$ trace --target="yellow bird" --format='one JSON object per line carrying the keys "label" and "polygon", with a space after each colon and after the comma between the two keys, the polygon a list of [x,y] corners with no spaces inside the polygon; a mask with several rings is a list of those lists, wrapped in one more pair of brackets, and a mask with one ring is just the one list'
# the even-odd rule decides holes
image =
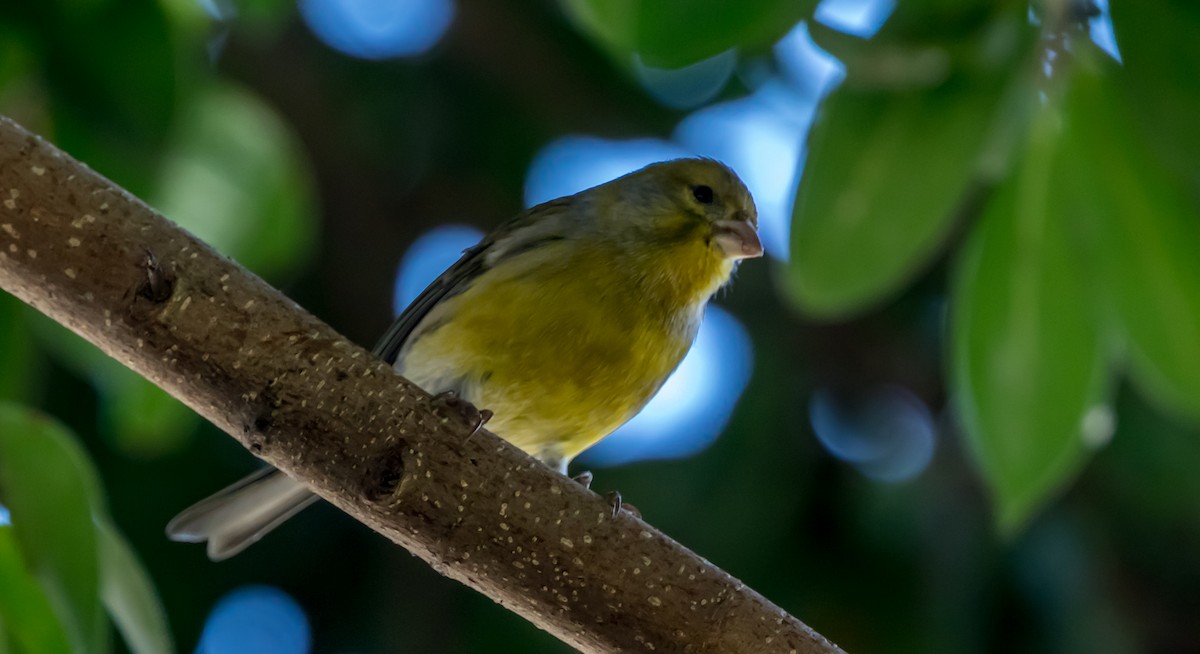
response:
{"label": "yellow bird", "polygon": [[[571,459],[631,419],[657,391],[691,347],[707,302],[730,278],[741,259],[761,256],[756,209],[749,191],[732,170],[713,160],[696,158],[657,163],[582,192],[533,207],[500,226],[437,278],[396,320],[376,347],[374,353],[427,392],[452,393],[468,403],[494,412],[487,428],[564,474]],[[208,542],[208,556],[217,561],[236,554],[316,499],[303,485],[269,466],[182,512],[166,528],[172,540]]]}

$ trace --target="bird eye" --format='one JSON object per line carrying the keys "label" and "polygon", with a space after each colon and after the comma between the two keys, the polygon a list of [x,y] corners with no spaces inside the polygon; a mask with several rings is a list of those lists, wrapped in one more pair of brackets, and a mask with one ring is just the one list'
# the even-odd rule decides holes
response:
{"label": "bird eye", "polygon": [[714,199],[714,193],[712,187],[705,185],[692,186],[692,191],[693,195],[697,201],[703,204],[711,204]]}

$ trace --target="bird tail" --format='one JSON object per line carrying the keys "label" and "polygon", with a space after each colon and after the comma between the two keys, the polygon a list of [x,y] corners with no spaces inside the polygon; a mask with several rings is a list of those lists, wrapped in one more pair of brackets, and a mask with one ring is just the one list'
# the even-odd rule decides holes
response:
{"label": "bird tail", "polygon": [[238,553],[318,499],[305,485],[268,466],[246,477],[183,511],[167,525],[166,532],[170,539],[183,542],[207,542],[207,556],[214,561],[224,560]]}

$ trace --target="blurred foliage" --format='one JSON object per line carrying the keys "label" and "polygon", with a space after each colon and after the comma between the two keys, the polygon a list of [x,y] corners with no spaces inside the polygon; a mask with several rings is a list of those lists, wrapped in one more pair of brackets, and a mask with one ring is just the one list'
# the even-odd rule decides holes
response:
{"label": "blurred foliage", "polygon": [[153,169],[160,149],[166,140],[178,99],[175,82],[177,60],[172,42],[173,32],[159,3],[154,0],[61,0],[35,3],[4,3],[0,17],[18,51],[7,85],[27,107],[17,106],[17,118],[28,111],[38,118],[31,127],[44,132],[64,148],[112,176],[127,180],[125,186],[140,196],[149,189],[147,174]]}
{"label": "blurred foliage", "polygon": [[[1092,45],[1087,27],[1099,10],[1089,2],[1061,1],[1027,6],[1023,1],[955,6],[947,20],[927,20],[936,3],[904,2],[874,40],[846,45],[844,37],[833,38],[835,55],[846,49],[847,82],[824,102],[811,134],[809,158],[796,203],[790,286],[801,308],[817,316],[845,316],[876,307],[934,261],[961,218],[979,216],[978,224],[957,227],[972,233],[956,267],[951,312],[953,397],[976,459],[996,498],[998,520],[1005,529],[1019,527],[1078,471],[1088,439],[1108,437],[1088,433],[1087,417],[1101,415],[1115,376],[1127,365],[1145,394],[1191,419],[1200,411],[1200,235],[1196,220],[1199,203],[1185,194],[1200,181],[1200,147],[1188,150],[1187,135],[1199,132],[1195,120],[1169,115],[1197,100],[1200,76],[1183,77],[1194,60],[1176,68],[1178,53],[1134,39],[1117,41],[1132,60],[1127,69]],[[1185,40],[1163,24],[1188,25],[1196,11],[1168,4],[1136,10],[1133,26],[1163,28],[1168,42]],[[1131,116],[1131,106],[1163,113],[1159,140],[1173,142],[1154,156]],[[864,84],[875,89],[877,110],[866,114],[854,101]],[[1166,77],[1154,89],[1133,81],[1142,65]],[[882,60],[888,72],[935,68],[940,74],[879,74]],[[1192,163],[1182,179],[1172,179],[1172,166],[1181,159]],[[1159,101],[1163,96],[1187,98],[1179,103]]]}
{"label": "blurred foliage", "polygon": [[[968,82],[948,84],[932,92],[890,93],[858,90],[845,85],[824,102],[825,121],[809,140],[810,167],[803,176],[798,194],[788,284],[802,310],[819,316],[843,314],[894,290],[908,281],[946,239],[987,134],[978,125],[980,114],[994,111],[1000,94],[997,84],[971,86]],[[888,207],[887,220],[878,220],[874,207]],[[913,166],[912,161],[928,162],[928,166]],[[848,156],[847,147],[857,155]]]}
{"label": "blurred foliage", "polygon": [[1026,143],[1009,176],[996,189],[960,259],[952,302],[953,370],[962,419],[975,454],[996,495],[1001,526],[1009,531],[1023,524],[1035,506],[1078,470],[1086,445],[1082,427],[1085,414],[1102,401],[1100,383],[1107,349],[1087,283],[1087,270],[1073,246],[1062,204],[1071,197],[1061,191],[1056,168],[1072,166],[1056,137],[1057,107],[1048,103],[1037,110]]}
{"label": "blurred foliage", "polygon": [[6,642],[21,652],[105,652],[110,650],[108,618],[113,618],[132,653],[147,654],[170,652],[173,648],[165,617],[149,578],[126,542],[110,522],[94,468],[69,431],[45,417],[9,403],[0,404],[0,501],[10,511],[11,525],[0,525],[0,590],[0,622],[7,628]]}
{"label": "blurred foliage", "polygon": [[563,0],[563,7],[578,24],[609,49],[620,64],[629,65],[635,55],[651,66],[676,68],[709,58],[731,49],[765,50],[787,32],[801,18],[810,14],[816,4],[810,0],[683,0],[676,2],[660,2],[653,0]]}
{"label": "blurred foliage", "polygon": [[232,255],[243,265],[268,279],[285,280],[298,262],[306,259],[312,250],[315,230],[313,184],[300,148],[281,120],[255,97],[241,89],[215,84],[199,88],[187,107],[181,111],[175,137],[164,158],[151,204],[213,247]]}
{"label": "blurred foliage", "polygon": [[[0,93],[9,114],[55,141],[59,146],[113,178],[219,250],[268,279],[285,282],[310,255],[315,233],[313,186],[305,158],[288,127],[268,107],[232,85],[206,77],[202,45],[209,22],[198,5],[149,0],[62,2],[5,5],[0,11],[0,22],[13,36],[3,43],[17,52]],[[180,448],[198,424],[194,413],[161,390],[50,321],[35,316],[35,337],[65,365],[93,379],[103,397],[105,431],[117,446],[129,453],[149,459]],[[24,336],[15,333],[4,342],[17,344]],[[177,84],[180,77],[196,80],[196,84]],[[0,318],[1,322],[17,315],[7,310]],[[29,348],[19,348],[15,366]]]}
{"label": "blurred foliage", "polygon": [[[778,68],[771,45],[803,19],[816,43],[844,64],[844,81],[822,98],[810,133],[794,208],[791,259],[771,274],[749,261],[724,303],[747,324],[759,353],[751,386],[724,437],[699,457],[602,471],[596,485],[618,488],[656,524],[854,652],[1196,651],[1195,612],[1200,600],[1200,517],[1195,469],[1200,454],[1200,6],[1190,0],[1109,0],[1120,62],[1095,46],[1089,34],[1098,8],[1086,0],[901,0],[875,36],[861,39],[812,21],[815,1],[757,1],[460,3],[454,25],[437,51],[413,61],[354,61],[317,42],[285,0],[49,0],[0,4],[0,111],[41,133],[365,343],[381,331],[389,318],[392,272],[405,246],[431,225],[465,220],[487,229],[519,209],[521,181],[538,147],[563,134],[587,133],[608,138],[669,134],[682,115],[639,86],[635,63],[673,70],[717,55],[736,56],[735,73],[715,102],[746,96]],[[152,652],[195,641],[214,601],[241,584],[282,586],[308,610],[318,651],[563,652],[561,645],[490,602],[445,580],[331,509],[317,508],[226,565],[210,566],[199,549],[165,543],[161,528],[176,511],[247,470],[250,457],[197,421],[188,408],[6,295],[0,299],[0,397],[42,407],[79,432],[86,454],[63,429],[11,404],[0,409],[0,502],[12,510],[13,525],[0,527],[0,650],[43,652],[107,650],[110,617],[131,651]],[[870,481],[821,451],[798,409],[817,388],[859,396],[882,384],[900,384],[932,407],[947,407],[933,464],[919,478],[897,486]],[[155,579],[172,617],[170,633],[149,579]],[[142,571],[121,532],[147,563]]]}
{"label": "blurred foliage", "polygon": [[846,64],[846,82],[824,100],[808,142],[808,160],[797,195],[792,241],[794,255],[787,278],[792,295],[802,310],[818,317],[836,317],[859,311],[898,291],[926,266],[949,236],[961,212],[977,208],[969,205],[983,171],[1012,146],[1014,128],[1001,124],[994,131],[989,124],[1017,120],[1029,111],[1007,98],[1033,77],[1026,69],[1035,57],[1031,47],[1037,36],[1025,23],[1023,3],[953,3],[941,8],[947,15],[933,19],[928,13],[939,11],[937,3],[903,2],[875,37],[868,42],[816,25],[813,38]]}

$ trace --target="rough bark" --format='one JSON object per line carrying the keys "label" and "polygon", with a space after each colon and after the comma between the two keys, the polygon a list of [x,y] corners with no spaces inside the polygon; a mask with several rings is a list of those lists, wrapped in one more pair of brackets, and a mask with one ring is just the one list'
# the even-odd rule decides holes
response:
{"label": "rough bark", "polygon": [[428,562],[434,569],[479,591],[584,652],[840,652],[836,646],[735,579],[625,511],[614,517],[608,501],[555,473],[488,432],[471,433],[467,419],[439,411],[426,394],[259,279],[159,215],[136,198],[6,118],[0,117],[0,285],[171,393],[268,462],[310,485],[319,495]]}

